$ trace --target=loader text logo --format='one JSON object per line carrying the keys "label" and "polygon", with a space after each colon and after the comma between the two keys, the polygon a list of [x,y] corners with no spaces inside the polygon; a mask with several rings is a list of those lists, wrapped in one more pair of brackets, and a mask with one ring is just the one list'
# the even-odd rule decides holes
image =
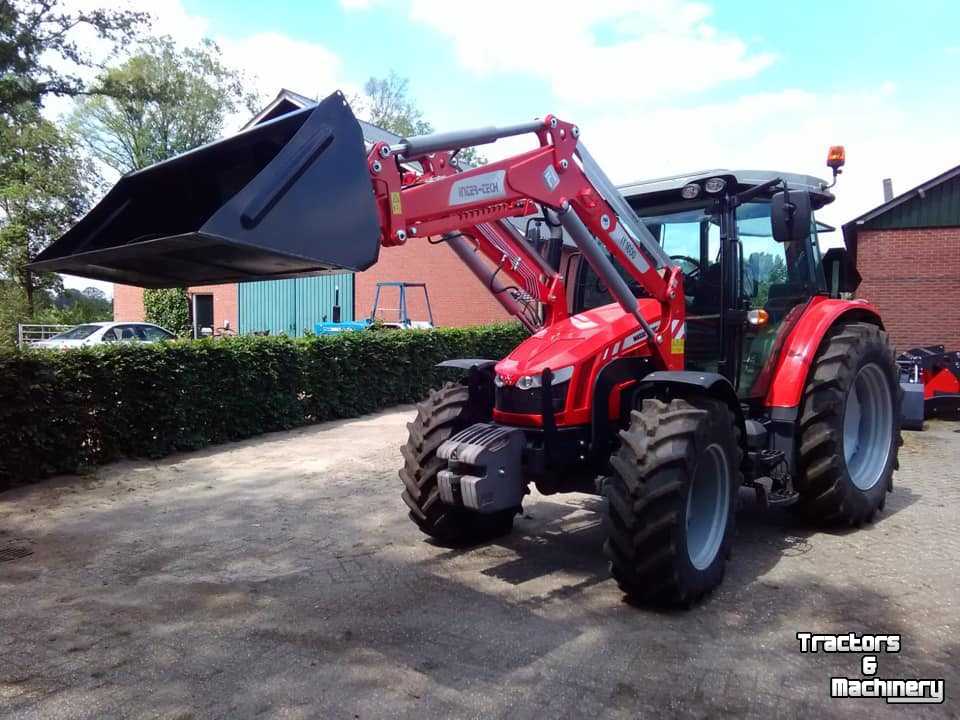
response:
{"label": "loader text logo", "polygon": [[881,698],[891,704],[939,704],[944,702],[944,678],[888,678],[876,677],[880,666],[878,655],[899,653],[901,649],[901,636],[848,633],[836,635],[799,632],[795,635],[800,642],[800,653],[860,653],[860,677],[830,677],[830,698]]}
{"label": "loader text logo", "polygon": [[473,176],[457,181],[451,186],[449,205],[459,205],[505,196],[505,169]]}
{"label": "loader text logo", "polygon": [[649,265],[638,250],[636,245],[621,225],[618,221],[610,235],[633,265],[642,273],[647,272]]}

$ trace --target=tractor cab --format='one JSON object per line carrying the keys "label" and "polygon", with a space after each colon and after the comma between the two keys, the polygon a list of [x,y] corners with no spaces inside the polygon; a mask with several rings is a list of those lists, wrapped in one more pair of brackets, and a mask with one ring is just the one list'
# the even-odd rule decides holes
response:
{"label": "tractor cab", "polygon": [[[722,374],[732,381],[742,399],[761,397],[766,390],[762,370],[776,353],[777,341],[803,311],[797,310],[817,295],[830,295],[817,235],[831,228],[816,222],[813,213],[834,200],[826,181],[806,175],[760,171],[711,170],[624,185],[619,189],[657,241],[683,272],[686,311],[685,368]],[[788,198],[809,198],[810,216],[809,231],[788,239],[774,237],[774,197],[785,192]],[[577,312],[611,303],[607,289],[586,263],[581,263],[571,296]],[[636,294],[644,292],[632,282]]]}

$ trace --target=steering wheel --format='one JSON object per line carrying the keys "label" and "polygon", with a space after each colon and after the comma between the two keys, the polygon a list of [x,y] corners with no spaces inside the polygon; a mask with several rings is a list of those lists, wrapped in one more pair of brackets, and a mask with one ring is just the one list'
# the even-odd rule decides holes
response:
{"label": "steering wheel", "polygon": [[[699,261],[689,256],[683,255],[670,255],[670,260],[681,260],[681,271],[687,278],[694,279],[702,273],[702,266]],[[683,262],[692,267],[688,272],[683,266]]]}

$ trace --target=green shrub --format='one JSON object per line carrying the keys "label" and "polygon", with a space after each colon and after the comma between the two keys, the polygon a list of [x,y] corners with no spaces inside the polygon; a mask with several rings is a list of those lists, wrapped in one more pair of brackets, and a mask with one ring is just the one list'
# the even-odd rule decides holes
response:
{"label": "green shrub", "polygon": [[158,325],[181,337],[188,337],[191,333],[191,326],[188,294],[184,288],[171,288],[169,289],[146,289],[143,296],[145,320]]}
{"label": "green shrub", "polygon": [[527,335],[519,324],[505,324],[471,328],[418,331],[357,332],[293,339],[282,337],[245,337],[137,345],[119,343],[68,351],[0,351],[0,488],[54,473],[71,472],[120,457],[154,457],[322,421],[359,415],[397,404],[418,401],[453,372],[434,367],[442,360],[458,357],[503,357]]}

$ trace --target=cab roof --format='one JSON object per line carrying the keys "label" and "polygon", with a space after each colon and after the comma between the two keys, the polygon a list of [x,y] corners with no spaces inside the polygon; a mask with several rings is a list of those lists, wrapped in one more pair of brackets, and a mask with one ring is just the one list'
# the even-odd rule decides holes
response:
{"label": "cab roof", "polygon": [[818,208],[828,204],[834,200],[834,195],[827,190],[828,182],[813,176],[793,173],[764,170],[744,170],[712,169],[628,183],[618,186],[625,198],[635,201],[646,196],[658,195],[657,202],[661,202],[665,198],[661,193],[669,194],[680,189],[688,184],[705,180],[712,177],[722,177],[733,180],[741,190],[764,183],[779,177],[786,181],[790,190],[806,191],[811,193],[814,207]]}

